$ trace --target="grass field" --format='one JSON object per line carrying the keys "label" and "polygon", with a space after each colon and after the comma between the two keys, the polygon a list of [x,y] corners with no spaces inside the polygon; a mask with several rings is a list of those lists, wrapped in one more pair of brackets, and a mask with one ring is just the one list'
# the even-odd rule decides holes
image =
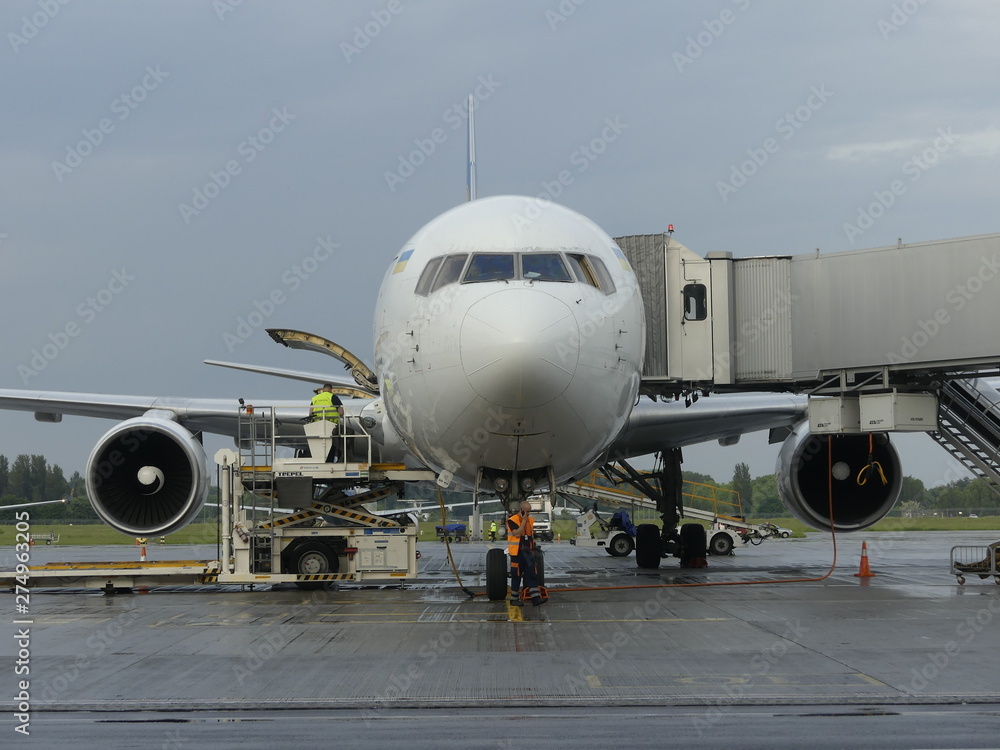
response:
{"label": "grass field", "polygon": [[[135,545],[135,538],[122,534],[103,524],[87,525],[69,525],[33,523],[31,531],[37,536],[53,533],[59,538],[58,545]],[[872,527],[871,531],[991,530],[1000,528],[1000,516],[989,516],[977,519],[963,518],[922,518],[914,519],[892,518],[883,519]],[[217,540],[217,528],[215,523],[193,523],[166,538],[166,544],[215,544]],[[773,518],[769,519],[755,519],[755,524],[767,520],[780,526],[793,529],[795,537],[802,537],[806,531],[814,531],[797,520],[789,518]],[[575,535],[575,523],[568,519],[559,519],[554,522],[553,531],[567,541]],[[417,541],[437,541],[434,522],[421,523]],[[15,530],[11,525],[0,525],[0,546],[13,545]],[[158,543],[158,538],[148,538],[147,543],[152,544]],[[500,537],[504,534],[501,528]]]}

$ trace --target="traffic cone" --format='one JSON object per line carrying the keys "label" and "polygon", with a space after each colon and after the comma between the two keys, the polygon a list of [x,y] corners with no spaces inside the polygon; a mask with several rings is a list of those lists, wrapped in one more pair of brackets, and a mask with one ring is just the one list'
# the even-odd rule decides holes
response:
{"label": "traffic cone", "polygon": [[866,541],[863,541],[861,558],[859,572],[853,575],[862,578],[873,577],[876,575],[870,570]]}
{"label": "traffic cone", "polygon": [[146,547],[147,546],[143,545],[140,548],[141,552],[140,557],[140,561],[146,561]]}
{"label": "traffic cone", "polygon": [[557,534],[557,543],[561,543],[561,532]]}

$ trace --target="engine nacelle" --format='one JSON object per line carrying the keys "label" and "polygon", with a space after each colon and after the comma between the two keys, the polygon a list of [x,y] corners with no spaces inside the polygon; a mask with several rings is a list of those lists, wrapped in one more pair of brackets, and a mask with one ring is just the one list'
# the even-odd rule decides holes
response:
{"label": "engine nacelle", "polygon": [[[899,457],[887,434],[861,435],[814,435],[808,432],[808,423],[803,423],[785,440],[778,457],[776,468],[777,488],[781,501],[792,515],[813,528],[830,530],[830,488],[832,483],[833,507],[833,528],[837,531],[857,531],[873,525],[890,511],[898,498],[902,484],[902,471]],[[875,468],[862,472],[869,464],[869,449],[873,459],[882,469],[881,475]],[[864,483],[859,485],[859,474]]]}
{"label": "engine nacelle", "polygon": [[104,521],[119,531],[132,536],[153,536],[170,534],[191,522],[203,506],[207,497],[209,477],[206,455],[200,443],[187,430],[167,418],[160,419],[147,415],[122,422],[105,434],[92,451],[86,470],[86,487],[92,507]]}

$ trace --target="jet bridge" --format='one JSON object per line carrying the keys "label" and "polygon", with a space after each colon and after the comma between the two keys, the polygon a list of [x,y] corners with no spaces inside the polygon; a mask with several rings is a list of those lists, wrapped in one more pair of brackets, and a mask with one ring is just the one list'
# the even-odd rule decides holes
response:
{"label": "jet bridge", "polygon": [[977,377],[996,374],[1000,365],[1000,336],[995,329],[1000,318],[1000,233],[837,253],[736,258],[729,252],[711,252],[702,258],[665,233],[615,238],[637,273],[648,326],[641,392],[653,398],[684,397],[689,404],[700,393],[755,390],[809,393],[809,432],[816,434],[869,434],[896,431],[924,431],[1000,495],[1000,395]]}
{"label": "jet bridge", "polygon": [[782,390],[832,393],[925,386],[955,373],[996,372],[1000,364],[1000,336],[990,328],[1000,316],[1000,234],[996,234],[836,253],[738,258],[727,252],[711,252],[701,258],[667,233],[615,238],[637,273],[645,308],[647,335],[642,391],[649,395],[673,395],[696,390]]}

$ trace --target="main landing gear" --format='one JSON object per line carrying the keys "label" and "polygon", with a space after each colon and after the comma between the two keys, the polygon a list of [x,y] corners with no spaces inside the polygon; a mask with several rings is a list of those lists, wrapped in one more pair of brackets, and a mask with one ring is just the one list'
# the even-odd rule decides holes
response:
{"label": "main landing gear", "polygon": [[682,504],[682,493],[681,450],[677,448],[661,452],[657,467],[652,472],[640,473],[624,460],[602,467],[602,473],[615,484],[627,483],[655,502],[662,521],[662,529],[653,524],[638,524],[635,545],[637,567],[645,569],[657,569],[662,558],[672,555],[678,557],[682,568],[707,567],[707,539],[704,527],[696,523],[689,523],[678,526]]}

